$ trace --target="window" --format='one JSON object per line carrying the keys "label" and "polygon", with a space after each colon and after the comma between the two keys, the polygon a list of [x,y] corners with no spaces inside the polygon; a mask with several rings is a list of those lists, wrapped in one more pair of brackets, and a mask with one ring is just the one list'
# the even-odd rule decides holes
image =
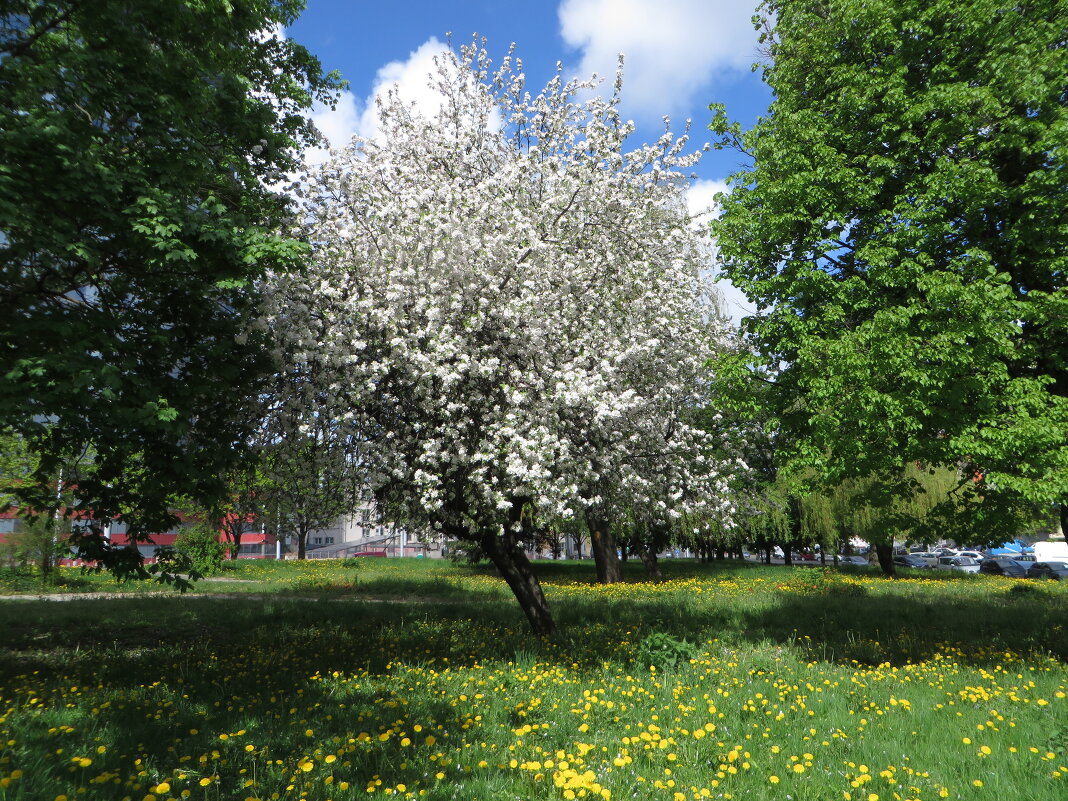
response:
{"label": "window", "polygon": [[329,537],[325,537],[325,544],[334,544],[335,540],[335,538],[331,536]]}
{"label": "window", "polygon": [[0,533],[14,533],[15,530],[16,518],[7,518],[5,519],[0,519]]}

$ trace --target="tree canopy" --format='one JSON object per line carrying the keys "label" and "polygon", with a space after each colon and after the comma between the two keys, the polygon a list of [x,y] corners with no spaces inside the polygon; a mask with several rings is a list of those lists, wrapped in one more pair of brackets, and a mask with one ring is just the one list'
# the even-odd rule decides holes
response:
{"label": "tree canopy", "polygon": [[219,481],[255,419],[245,409],[268,365],[259,342],[245,331],[253,278],[300,255],[296,243],[276,234],[288,203],[270,187],[297,166],[300,147],[317,139],[306,114],[314,97],[330,102],[338,84],[304,48],[278,34],[304,5],[297,0],[0,0],[0,302],[0,424],[19,434],[39,458],[39,479],[13,488],[23,508],[46,508],[38,492],[63,458],[91,449],[95,468],[78,480],[79,502],[101,515],[127,514],[133,534],[165,525],[172,496],[183,493],[204,500],[223,489]]}
{"label": "tree canopy", "polygon": [[991,498],[1012,496],[1064,508],[1068,499],[1068,202],[1068,3],[1050,0],[1024,4],[990,0],[771,0],[763,5],[768,30],[764,77],[775,96],[767,115],[747,133],[719,113],[713,125],[723,146],[736,147],[752,157],[752,164],[735,175],[716,229],[725,272],[760,309],[744,325],[764,364],[776,369],[775,401],[785,427],[799,434],[797,454],[828,467],[833,476],[899,473],[908,463],[974,466],[960,474]]}
{"label": "tree canopy", "polygon": [[623,145],[633,127],[617,116],[618,97],[578,99],[587,84],[555,78],[537,95],[528,91],[512,56],[491,72],[486,54],[474,44],[441,57],[432,81],[443,97],[439,113],[421,114],[394,95],[381,106],[382,135],[338,152],[308,179],[304,232],[313,247],[313,263],[304,271],[280,275],[271,283],[267,321],[298,382],[325,389],[323,405],[341,419],[380,502],[403,524],[436,529],[481,547],[508,581],[537,632],[552,630],[551,618],[519,544],[533,535],[539,518],[571,519],[593,509],[602,518],[624,503],[641,506],[647,520],[670,519],[684,503],[726,507],[723,463],[710,457],[709,437],[688,422],[688,413],[704,396],[705,364],[721,337],[699,275],[705,252],[680,200],[686,173],[697,156],[684,154],[685,141],[666,133],[656,143],[629,151]]}

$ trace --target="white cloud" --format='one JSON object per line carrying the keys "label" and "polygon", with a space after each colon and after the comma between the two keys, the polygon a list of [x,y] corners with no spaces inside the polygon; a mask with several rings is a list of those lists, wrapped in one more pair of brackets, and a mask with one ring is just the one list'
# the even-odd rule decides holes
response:
{"label": "white cloud", "polygon": [[726,182],[721,180],[696,180],[686,190],[686,201],[689,214],[694,217],[696,222],[706,224],[718,212],[718,208],[714,201],[714,197],[717,193],[729,191]]}
{"label": "white cloud", "polygon": [[430,76],[436,73],[434,59],[448,51],[447,45],[432,37],[410,53],[407,59],[389,62],[378,70],[372,91],[364,105],[357,130],[360,136],[370,139],[377,135],[380,123],[376,101],[377,97],[384,96],[394,87],[402,100],[413,105],[423,116],[432,117],[440,111],[445,101],[444,96],[430,85]]}
{"label": "white cloud", "polygon": [[697,93],[721,71],[746,71],[757,58],[757,36],[751,21],[756,5],[755,0],[562,0],[558,12],[563,40],[583,53],[577,71],[580,77],[595,72],[610,79],[614,75],[617,54],[625,53],[623,107],[636,117],[652,118],[689,109]]}
{"label": "white cloud", "polygon": [[[730,191],[726,182],[719,180],[697,180],[687,189],[685,198],[688,210],[697,225],[707,225],[710,220],[719,213],[719,209],[713,198],[717,193]],[[736,328],[740,324],[741,318],[755,314],[755,306],[749,302],[745,295],[726,278],[719,278],[715,284],[721,294],[725,311]],[[712,242],[712,253],[714,258],[717,251],[714,241]]]}
{"label": "white cloud", "polygon": [[402,100],[414,105],[424,116],[432,116],[440,110],[444,101],[443,96],[430,86],[430,75],[436,72],[433,58],[447,52],[448,47],[433,36],[404,59],[388,62],[377,71],[370,94],[362,100],[350,91],[342,92],[335,110],[317,104],[311,115],[313,122],[328,140],[328,148],[311,150],[306,157],[311,165],[326,159],[328,149],[348,146],[355,135],[370,139],[378,135],[380,123],[376,101],[395,87]]}
{"label": "white cloud", "polygon": [[326,159],[330,148],[337,148],[347,146],[358,129],[361,117],[360,110],[360,101],[349,90],[341,91],[336,107],[332,109],[317,102],[312,110],[311,117],[314,124],[327,140],[326,147],[309,149],[304,156],[310,165],[320,163]]}

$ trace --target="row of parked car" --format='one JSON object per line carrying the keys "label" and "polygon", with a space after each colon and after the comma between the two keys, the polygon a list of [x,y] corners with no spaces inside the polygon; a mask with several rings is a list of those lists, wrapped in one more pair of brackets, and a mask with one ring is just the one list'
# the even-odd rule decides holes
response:
{"label": "row of parked car", "polygon": [[979,551],[959,551],[944,553],[914,553],[895,556],[893,560],[895,565],[907,568],[953,570],[963,572],[1006,576],[1016,578],[1038,578],[1060,580],[1068,577],[1068,561],[1025,562],[1006,556],[985,556]]}

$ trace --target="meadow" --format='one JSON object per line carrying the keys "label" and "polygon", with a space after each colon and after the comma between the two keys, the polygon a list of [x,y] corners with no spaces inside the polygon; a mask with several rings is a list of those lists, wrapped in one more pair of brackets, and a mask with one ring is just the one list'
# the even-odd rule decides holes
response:
{"label": "meadow", "polygon": [[[626,584],[596,586],[591,563],[536,563],[560,631],[553,638],[533,638],[504,584],[485,568],[422,560],[367,559],[356,562],[244,562],[186,597],[146,585],[119,587],[106,578],[65,571],[62,588],[86,595],[73,601],[0,599],[0,800],[170,801],[174,799],[534,799],[765,799],[871,801],[914,799],[1064,799],[1068,789],[1068,586],[981,576],[913,576],[889,582],[870,572],[668,561],[663,583],[645,582],[637,565],[629,565]],[[27,591],[24,577],[0,574],[0,595]]]}

